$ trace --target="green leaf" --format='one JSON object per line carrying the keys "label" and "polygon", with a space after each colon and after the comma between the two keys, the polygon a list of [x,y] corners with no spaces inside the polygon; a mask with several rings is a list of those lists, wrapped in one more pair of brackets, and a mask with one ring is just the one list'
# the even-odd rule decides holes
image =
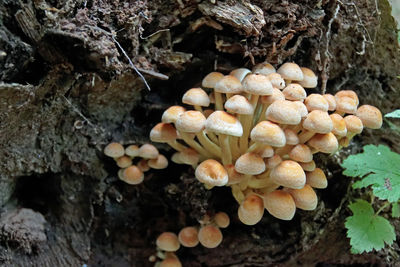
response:
{"label": "green leaf", "polygon": [[344,169],[343,174],[352,177],[362,177],[362,179],[353,184],[353,188],[362,188],[372,186],[374,195],[383,200],[387,200],[390,202],[397,202],[400,198],[400,155],[391,151],[387,146],[382,145],[376,146],[372,145],[364,146],[364,152],[356,155],[349,156],[341,165]]}
{"label": "green leaf", "polygon": [[393,226],[386,219],[381,216],[376,215],[370,203],[364,200],[357,200],[356,202],[349,205],[349,207],[353,213],[353,216],[347,217],[345,224],[347,231],[347,235],[350,239],[350,243],[353,253],[371,252],[373,249],[378,250],[382,249],[386,244],[391,245],[396,238],[395,232]]}
{"label": "green leaf", "polygon": [[400,109],[398,109],[394,111],[386,114],[384,117],[389,118],[400,118]]}
{"label": "green leaf", "polygon": [[399,218],[400,216],[400,206],[398,202],[396,202],[392,204],[392,217],[397,218]]}

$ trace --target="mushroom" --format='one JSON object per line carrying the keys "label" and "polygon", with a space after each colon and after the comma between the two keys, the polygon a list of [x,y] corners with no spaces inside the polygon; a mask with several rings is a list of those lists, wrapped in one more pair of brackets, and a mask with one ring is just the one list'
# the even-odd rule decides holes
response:
{"label": "mushroom", "polygon": [[292,102],[285,100],[278,100],[274,102],[267,108],[265,115],[266,113],[266,118],[271,121],[282,124],[295,125],[299,124],[301,120],[301,115],[297,109],[293,106]]}
{"label": "mushroom", "polygon": [[247,225],[254,225],[256,224],[262,219],[264,211],[264,207],[263,200],[258,196],[254,194],[249,194],[245,199],[240,205],[238,210],[238,214],[239,220],[243,223]]}
{"label": "mushroom", "polygon": [[156,147],[150,144],[143,144],[139,149],[139,156],[145,159],[154,159],[158,157],[159,153]]}
{"label": "mushroom", "polygon": [[182,228],[178,234],[178,239],[181,245],[185,247],[193,247],[197,246],[199,242],[198,235],[198,231],[196,227],[192,227],[190,226],[188,227],[184,227],[183,230]]}
{"label": "mushroom", "polygon": [[125,169],[123,169],[122,174],[120,178],[125,182],[132,185],[136,185],[142,183],[144,179],[144,175],[143,173],[137,166],[133,165]]}
{"label": "mushroom", "polygon": [[324,100],[327,100],[329,106],[328,109],[330,111],[334,111],[336,108],[336,101],[335,97],[331,94],[323,94],[325,95],[321,95],[326,99]]}
{"label": "mushroom", "polygon": [[194,106],[195,110],[200,111],[198,112],[203,112],[202,107],[208,107],[210,104],[210,100],[207,94],[203,89],[199,88],[191,88],[193,89],[189,89],[183,96],[182,99],[182,103]]}
{"label": "mushroom", "polygon": [[301,101],[302,103],[307,96],[306,92],[302,86],[298,84],[294,83],[291,83],[284,88],[282,92],[284,95],[286,100],[297,101]]}
{"label": "mushroom", "polygon": [[303,74],[303,80],[298,82],[300,83],[299,84],[305,88],[313,88],[317,87],[318,82],[318,78],[312,70],[308,68],[302,67],[300,68]]}
{"label": "mushroom", "polygon": [[216,225],[220,228],[226,228],[228,227],[230,223],[230,219],[226,212],[219,212],[215,214],[213,219]]}
{"label": "mushroom", "polygon": [[333,124],[331,119],[328,113],[320,110],[314,110],[309,113],[305,119],[302,124],[304,129],[299,136],[299,141],[300,143],[304,143],[306,142],[313,137],[316,133],[325,134],[331,132],[333,128]]}
{"label": "mushroom", "polygon": [[276,72],[275,68],[269,63],[267,62],[264,62],[257,64],[253,67],[252,72],[256,74],[268,75]]}
{"label": "mushroom", "polygon": [[223,110],[223,104],[222,93],[226,94],[228,99],[231,95],[240,93],[242,90],[242,85],[240,81],[234,76],[230,75],[227,75],[217,82],[214,88],[215,104],[216,109],[219,110]]}
{"label": "mushroom", "polygon": [[304,162],[301,162],[299,163],[301,167],[302,167],[304,171],[311,172],[315,170],[316,166],[315,162],[312,160],[313,161],[302,163]]}
{"label": "mushroom", "polygon": [[325,134],[317,134],[312,137],[308,142],[307,144],[312,147],[312,153],[320,152],[325,153],[334,153],[338,148],[338,141],[334,134],[332,133],[329,133]]}
{"label": "mushroom", "polygon": [[141,159],[136,165],[142,172],[146,172],[150,170],[150,168],[148,164],[148,160],[144,159]]}
{"label": "mushroom", "polygon": [[305,104],[307,108],[308,111],[310,112],[314,110],[320,110],[326,112],[329,110],[329,104],[328,102],[322,95],[318,94],[311,94],[307,96],[305,100]]}
{"label": "mushroom", "polygon": [[356,116],[359,117],[362,122],[363,126],[372,129],[377,129],[381,128],[382,124],[382,115],[380,111],[380,110],[373,106],[369,105],[363,105],[358,108],[356,112]]}
{"label": "mushroom", "polygon": [[122,156],[118,158],[117,157],[116,162],[118,167],[122,168],[126,168],[132,165],[132,159],[130,157],[126,156]]}
{"label": "mushroom", "polygon": [[220,229],[212,225],[207,225],[202,227],[201,227],[198,234],[198,237],[200,244],[207,248],[214,248],[218,246],[222,241],[223,237],[221,232]]}
{"label": "mushroom", "polygon": [[305,210],[314,210],[318,204],[318,200],[317,196],[315,192],[310,185],[306,184],[303,188],[299,189],[287,189],[288,192],[293,198],[297,208]]}
{"label": "mushroom", "polygon": [[160,154],[159,154],[157,158],[156,159],[152,159],[148,160],[148,166],[154,169],[163,169],[167,168],[168,164],[168,161],[166,157]]}
{"label": "mushroom", "polygon": [[292,160],[284,160],[278,165],[272,169],[270,176],[271,176],[271,180],[275,183],[289,188],[298,189],[302,188],[305,184],[306,178],[305,174],[301,166],[296,162]]}
{"label": "mushroom", "polygon": [[162,122],[167,123],[175,123],[176,121],[182,113],[183,113],[187,110],[183,107],[179,106],[172,106],[165,110],[162,116]]}
{"label": "mushroom", "polygon": [[266,165],[267,170],[268,169],[272,169],[274,168],[282,162],[282,159],[280,155],[276,154],[275,155],[269,158],[264,161]]}
{"label": "mushroom", "polygon": [[269,193],[264,196],[264,201],[263,201],[265,209],[273,216],[279,219],[284,220],[291,220],[294,216],[296,209],[296,205],[291,195],[284,191],[280,190],[276,190]]}
{"label": "mushroom", "polygon": [[347,147],[349,144],[351,140],[356,134],[360,134],[362,132],[363,128],[363,124],[360,118],[354,115],[348,115],[344,117],[344,120],[346,125],[347,131],[347,135],[341,139],[340,140],[340,145],[344,147]]}
{"label": "mushroom", "polygon": [[344,118],[340,115],[336,113],[334,113],[330,115],[333,125],[332,133],[339,139],[342,137],[346,136],[347,132],[346,124]]}
{"label": "mushroom", "polygon": [[186,148],[186,147],[175,140],[178,138],[177,133],[177,132],[173,125],[169,123],[165,123],[161,122],[154,126],[150,132],[150,140],[153,142],[166,143],[170,145],[173,148],[178,151],[181,151]]}
{"label": "mushroom", "polygon": [[125,148],[125,155],[130,156],[128,157],[134,158],[139,156],[139,147],[136,145],[129,145],[129,146]]}
{"label": "mushroom", "polygon": [[245,77],[249,74],[251,74],[251,71],[249,69],[245,68],[237,68],[239,69],[235,69],[230,72],[229,75],[231,75],[235,77],[241,82],[242,82]]}
{"label": "mushroom", "polygon": [[211,188],[211,187],[216,186],[223,186],[227,184],[228,182],[228,174],[224,167],[217,161],[212,159],[209,159],[204,161],[196,168],[195,173],[196,178],[201,182],[205,184]]}
{"label": "mushroom", "polygon": [[276,71],[285,79],[286,83],[286,84],[290,84],[293,81],[302,81],[304,78],[303,73],[299,66],[296,64],[287,62],[280,66],[280,68]]}
{"label": "mushroom", "polygon": [[222,73],[218,72],[210,72],[204,79],[203,77],[202,83],[202,87],[207,88],[214,88],[217,82],[223,78],[224,76]]}
{"label": "mushroom", "polygon": [[122,157],[124,155],[125,151],[123,147],[120,143],[115,142],[108,144],[104,149],[104,154],[109,157],[116,158]]}
{"label": "mushroom", "polygon": [[323,189],[327,187],[328,183],[327,179],[323,171],[319,168],[316,168],[312,171],[310,171],[306,172],[306,184],[310,185],[311,187],[316,188]]}
{"label": "mushroom", "polygon": [[269,121],[262,121],[256,125],[252,130],[250,136],[252,141],[256,142],[247,149],[248,152],[256,151],[266,145],[269,145],[275,147],[283,147],[286,143],[286,139],[284,131],[276,124]]}
{"label": "mushroom", "polygon": [[303,144],[297,144],[289,153],[289,155],[290,159],[291,159],[298,162],[309,162],[313,160],[313,155],[310,149],[307,145]]}
{"label": "mushroom", "polygon": [[182,267],[182,265],[178,258],[168,257],[161,261],[161,262],[158,267]]}
{"label": "mushroom", "polygon": [[180,248],[180,244],[178,238],[176,234],[171,232],[162,232],[164,233],[160,234],[156,240],[156,244],[158,248],[164,251],[170,252],[174,252],[178,250]]}

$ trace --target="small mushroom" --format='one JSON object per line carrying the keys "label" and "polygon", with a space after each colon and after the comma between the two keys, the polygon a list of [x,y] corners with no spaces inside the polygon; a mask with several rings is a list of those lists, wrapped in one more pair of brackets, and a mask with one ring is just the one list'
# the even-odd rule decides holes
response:
{"label": "small mushroom", "polygon": [[241,205],[239,206],[238,213],[239,220],[243,223],[247,225],[254,225],[258,223],[262,218],[264,211],[264,207],[263,200],[258,196],[254,194],[249,194],[245,199]]}
{"label": "small mushroom", "polygon": [[196,227],[194,227],[188,226],[190,227],[185,227],[179,232],[178,237],[180,244],[185,247],[193,247],[197,246],[199,242],[198,235],[198,231]]}
{"label": "small mushroom", "polygon": [[228,215],[224,212],[219,212],[215,214],[213,219],[216,225],[220,228],[226,228],[228,227],[230,223],[230,219]]}
{"label": "small mushroom", "polygon": [[122,157],[124,155],[125,151],[123,147],[120,143],[115,142],[108,144],[104,149],[104,154],[109,157],[116,158]]}
{"label": "small mushroom", "polygon": [[284,191],[280,190],[276,190],[269,193],[264,196],[264,201],[263,201],[265,209],[273,216],[279,219],[284,220],[290,220],[294,217],[296,209],[296,205],[291,195]]}
{"label": "small mushroom", "polygon": [[207,248],[214,248],[218,246],[222,242],[223,238],[223,236],[219,228],[216,227],[212,225],[208,225],[201,227],[198,234],[198,237],[200,244]]}
{"label": "small mushroom", "polygon": [[180,248],[180,244],[178,238],[176,234],[171,232],[163,232],[163,233],[159,235],[156,241],[156,244],[158,248],[164,251],[170,252],[174,252],[178,250]]}
{"label": "small mushroom", "polygon": [[137,166],[133,165],[132,165],[122,171],[122,180],[127,183],[132,185],[136,185],[142,183],[144,179],[144,175],[143,173]]}

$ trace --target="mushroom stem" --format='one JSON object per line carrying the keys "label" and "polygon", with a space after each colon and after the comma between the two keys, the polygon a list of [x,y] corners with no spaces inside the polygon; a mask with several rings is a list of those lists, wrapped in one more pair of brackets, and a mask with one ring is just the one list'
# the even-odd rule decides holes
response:
{"label": "mushroom stem", "polygon": [[215,102],[215,106],[216,110],[224,110],[223,107],[223,103],[222,94],[218,92],[217,93],[214,89]]}
{"label": "mushroom stem", "polygon": [[256,124],[262,121],[266,120],[266,111],[269,105],[265,104],[262,104],[262,107],[260,115],[257,122],[256,123]]}
{"label": "mushroom stem", "polygon": [[291,151],[294,146],[295,145],[284,145],[286,146],[276,149],[275,154],[276,154],[282,157],[283,156],[287,154]]}
{"label": "mushroom stem", "polygon": [[219,143],[221,148],[221,158],[223,165],[232,164],[232,157],[230,149],[229,136],[224,134],[220,134],[218,135],[219,139]]}
{"label": "mushroom stem", "polygon": [[187,148],[187,147],[183,145],[178,142],[176,141],[178,140],[172,140],[174,141],[167,142],[167,144],[176,150],[180,152]]}
{"label": "mushroom stem", "polygon": [[240,146],[240,150],[241,154],[244,154],[248,148],[248,137],[250,133],[250,131],[252,120],[252,115],[240,115],[242,123],[243,130],[243,134],[240,138],[240,142],[239,140]]}
{"label": "mushroom stem", "polygon": [[204,114],[203,111],[202,107],[198,105],[194,105],[194,108],[195,110],[200,112]]}
{"label": "mushroom stem", "polygon": [[247,151],[244,152],[246,153],[253,152],[257,150],[261,149],[266,145],[264,144],[255,142],[255,143],[252,144],[247,150]]}
{"label": "mushroom stem", "polygon": [[239,156],[240,158],[239,142],[239,138],[232,136],[230,136],[230,146],[233,160],[235,161]]}
{"label": "mushroom stem", "polygon": [[237,184],[233,184],[235,185],[231,185],[232,194],[235,199],[238,203],[239,204],[240,204],[244,201],[245,197],[245,196],[242,191],[241,192],[239,185]]}
{"label": "mushroom stem", "polygon": [[275,189],[280,186],[270,180],[271,179],[269,175],[271,170],[269,170],[258,176],[254,176],[249,180],[248,185],[249,188],[257,189],[261,189],[268,188],[272,189],[273,188]]}
{"label": "mushroom stem", "polygon": [[259,102],[258,102],[255,108],[253,118],[252,126],[254,127],[259,121],[261,117],[262,113],[262,109],[263,105]]}
{"label": "mushroom stem", "polygon": [[206,134],[209,138],[210,140],[216,144],[220,143],[219,142],[217,137],[214,133],[210,132],[206,132]]}
{"label": "mushroom stem", "polygon": [[203,131],[200,132],[196,134],[197,137],[202,146],[216,157],[221,157],[221,148],[210,140],[205,133],[204,129]]}
{"label": "mushroom stem", "polygon": [[194,140],[189,137],[187,133],[183,132],[180,131],[180,134],[183,140],[190,146],[194,149],[200,154],[207,158],[213,158],[213,155],[202,147],[201,145]]}
{"label": "mushroom stem", "polygon": [[252,175],[245,174],[242,181],[238,184],[241,190],[243,191],[247,189],[248,188],[248,184],[249,182],[252,177]]}

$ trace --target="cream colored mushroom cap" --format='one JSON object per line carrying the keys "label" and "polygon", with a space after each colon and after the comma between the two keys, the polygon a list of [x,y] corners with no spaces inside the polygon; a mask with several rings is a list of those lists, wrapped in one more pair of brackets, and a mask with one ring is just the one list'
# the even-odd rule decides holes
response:
{"label": "cream colored mushroom cap", "polygon": [[251,153],[246,153],[242,155],[236,160],[235,164],[235,168],[237,172],[244,174],[252,175],[256,175],[261,173],[265,171],[265,164],[261,156],[255,153],[249,152]]}
{"label": "cream colored mushroom cap", "polygon": [[379,109],[373,106],[369,105],[362,105],[357,109],[356,116],[359,117],[365,127],[372,129],[377,129],[381,128],[382,124],[382,115]]}
{"label": "cream colored mushroom cap", "polygon": [[159,142],[161,143],[173,141],[177,139],[177,135],[176,130],[172,124],[166,123],[161,122],[154,126],[150,132],[150,140],[154,142]]}
{"label": "cream colored mushroom cap", "polygon": [[346,136],[347,132],[346,123],[343,117],[340,115],[336,113],[330,114],[330,115],[333,125],[332,134],[333,132],[336,136],[341,137]]}
{"label": "cream colored mushroom cap", "polygon": [[132,161],[131,157],[127,156],[123,155],[125,156],[122,156],[116,159],[117,166],[121,168],[126,168],[132,165]]}
{"label": "cream colored mushroom cap", "polygon": [[250,134],[251,140],[252,140],[259,143],[266,144],[276,147],[281,147],[285,146],[286,142],[286,139],[284,131],[276,124],[269,121],[261,121],[253,128]]}
{"label": "cream colored mushroom cap", "polygon": [[297,208],[304,210],[314,210],[318,204],[318,200],[317,196],[315,192],[310,185],[306,184],[303,188],[299,189],[288,189],[289,194],[293,197],[295,203]]}
{"label": "cream colored mushroom cap", "polygon": [[123,146],[119,143],[115,142],[113,142],[109,144],[104,148],[104,154],[109,157],[116,158],[118,158],[124,155],[125,151]]}
{"label": "cream colored mushroom cap", "polygon": [[160,153],[156,159],[150,159],[148,162],[148,166],[154,169],[163,169],[167,168],[168,164],[168,160],[167,159],[164,155],[161,154]]}
{"label": "cream colored mushroom cap", "polygon": [[185,112],[181,114],[175,124],[177,129],[180,131],[190,133],[196,133],[200,132],[204,129],[206,121],[205,117],[202,113],[198,111],[191,110]]}
{"label": "cream colored mushroom cap", "polygon": [[228,174],[224,167],[217,161],[212,159],[209,159],[202,162],[202,163],[198,165],[195,171],[195,175],[198,180],[203,183],[214,186],[223,186],[227,184],[229,179]]}
{"label": "cream colored mushroom cap", "polygon": [[237,68],[239,69],[235,69],[230,72],[229,75],[231,75],[235,77],[241,82],[242,82],[245,77],[252,72],[249,69],[245,68]]}
{"label": "cream colored mushroom cap", "polygon": [[156,147],[151,144],[143,144],[139,149],[139,156],[146,159],[153,159],[158,157],[159,153]]}
{"label": "cream colored mushroom cap", "polygon": [[182,103],[190,105],[202,106],[207,107],[210,105],[210,100],[207,94],[203,89],[199,88],[192,88],[185,92],[185,93],[182,98]]}
{"label": "cream colored mushroom cap", "polygon": [[272,181],[278,184],[289,188],[298,189],[303,187],[306,181],[306,177],[304,172],[301,166],[296,162],[292,160],[284,160],[278,165],[272,169],[270,176]]}
{"label": "cream colored mushroom cap", "polygon": [[332,131],[333,127],[333,123],[328,113],[320,110],[312,110],[307,116],[302,125],[304,129],[317,133],[328,133]]}
{"label": "cream colored mushroom cap", "polygon": [[158,267],[182,267],[182,265],[178,258],[164,258],[166,259],[162,260]]}
{"label": "cream colored mushroom cap", "polygon": [[356,116],[352,115],[348,115],[344,117],[344,119],[348,133],[354,133],[358,134],[362,132],[363,128],[363,124],[360,118]]}
{"label": "cream colored mushroom cap", "polygon": [[240,205],[238,210],[238,214],[239,220],[243,223],[247,225],[254,225],[256,224],[262,219],[264,211],[264,206],[263,199],[258,196],[254,194],[249,194],[245,199]]}
{"label": "cream colored mushroom cap", "polygon": [[126,155],[133,158],[139,156],[139,147],[136,145],[129,145],[129,146],[125,148],[125,155]]}
{"label": "cream colored mushroom cap", "polygon": [[283,94],[279,89],[273,88],[272,95],[265,96],[261,96],[260,101],[263,104],[269,105],[278,100],[285,100],[285,96]]}
{"label": "cream colored mushroom cap", "polygon": [[331,94],[324,94],[323,96],[327,101],[329,106],[328,109],[330,111],[334,111],[336,108],[336,101],[335,97]]}
{"label": "cream colored mushroom cap", "polygon": [[246,177],[245,175],[240,173],[236,171],[235,166],[232,164],[227,164],[229,165],[225,165],[224,167],[226,170],[228,174],[228,181],[227,185],[230,185],[237,184],[243,181]]}
{"label": "cream colored mushroom cap", "polygon": [[241,95],[234,95],[227,100],[224,105],[225,109],[230,112],[240,114],[249,115],[253,114],[254,110],[254,108],[248,100],[247,98]]}
{"label": "cream colored mushroom cap", "polygon": [[264,145],[262,148],[256,151],[258,155],[259,154],[262,158],[269,158],[273,156],[274,154],[274,150],[272,146],[268,145]]}
{"label": "cream colored mushroom cap", "polygon": [[223,239],[223,236],[219,228],[216,227],[212,225],[208,225],[200,228],[198,235],[198,237],[200,244],[207,248],[214,248],[218,246],[219,246]]}
{"label": "cream colored mushroom cap", "polygon": [[243,129],[241,124],[237,118],[231,115],[224,111],[216,111],[209,115],[209,116],[206,121],[205,126],[208,132],[209,131],[214,132],[218,134],[223,134],[235,136],[239,137],[243,135]]}
{"label": "cream colored mushroom cap", "polygon": [[309,162],[313,160],[313,155],[310,149],[307,145],[303,144],[297,144],[289,153],[289,155],[290,159],[291,159],[298,162]]}
{"label": "cream colored mushroom cap", "polygon": [[266,118],[271,121],[283,124],[295,125],[299,124],[301,120],[301,116],[298,110],[293,106],[292,102],[285,100],[278,100],[274,102],[267,108],[266,113]]}
{"label": "cream colored mushroom cap", "polygon": [[264,160],[265,164],[266,164],[266,168],[271,169],[275,168],[278,165],[282,162],[282,158],[277,154],[275,154],[275,155],[271,157]]}
{"label": "cream colored mushroom cap", "polygon": [[277,73],[272,73],[268,75],[267,76],[267,77],[270,81],[273,87],[279,89],[283,89],[285,86],[285,82],[281,75]]}
{"label": "cream colored mushroom cap", "polygon": [[300,113],[301,118],[303,118],[307,116],[309,112],[308,112],[307,108],[303,102],[299,101],[293,101],[291,102],[293,107]]}
{"label": "cream colored mushroom cap", "polygon": [[284,131],[286,140],[286,145],[297,145],[299,143],[299,139],[297,134],[296,133],[296,132],[291,129],[286,128]]}
{"label": "cream colored mushroom cap", "polygon": [[223,78],[225,76],[221,73],[217,72],[211,72],[203,78],[202,83],[202,87],[209,88],[214,88],[217,82]]}
{"label": "cream colored mushroom cap", "polygon": [[190,165],[196,165],[199,161],[200,157],[199,153],[195,150],[191,148],[187,148],[183,150],[182,150],[179,155],[179,159],[182,163]]}
{"label": "cream colored mushroom cap", "polygon": [[335,152],[338,148],[338,141],[336,137],[335,137],[333,133],[329,133],[325,134],[316,134],[308,141],[308,145],[323,153],[331,153]]}
{"label": "cream colored mushroom cap", "polygon": [[303,76],[303,80],[299,82],[304,88],[313,88],[317,87],[318,83],[318,78],[315,74],[311,69],[304,67],[299,68],[302,70]]}
{"label": "cream colored mushroom cap", "polygon": [[282,92],[287,100],[296,101],[304,101],[304,100],[307,96],[307,94],[303,87],[300,85],[296,83],[291,83],[284,88]]}
{"label": "cream colored mushroom cap", "polygon": [[280,66],[280,67],[277,71],[285,80],[298,81],[302,81],[304,77],[302,71],[298,65],[294,63],[291,63],[287,62]]}
{"label": "cream colored mushroom cap", "polygon": [[228,227],[230,223],[230,219],[227,213],[223,212],[219,212],[214,215],[214,221],[217,226],[221,228],[226,228]]}
{"label": "cream colored mushroom cap", "polygon": [[355,91],[351,90],[341,90],[339,91],[335,94],[335,98],[348,97],[352,98],[355,102],[358,107],[359,101],[358,97]]}
{"label": "cream colored mushroom cap", "polygon": [[270,63],[266,62],[262,62],[262,63],[257,64],[253,67],[252,72],[256,74],[268,75],[276,72],[276,70]]}
{"label": "cream colored mushroom cap", "polygon": [[355,99],[345,96],[341,96],[343,97],[336,97],[336,111],[345,113],[352,114],[356,113],[357,109],[357,104]]}
{"label": "cream colored mushroom cap", "polygon": [[326,112],[329,110],[329,105],[328,101],[321,95],[319,94],[309,94],[305,100],[305,104],[306,106],[308,111],[310,112],[314,110],[320,110]]}
{"label": "cream colored mushroom cap", "polygon": [[185,247],[193,247],[197,246],[199,242],[198,237],[198,231],[196,227],[189,226],[182,229],[181,229],[178,235],[178,239],[182,246],[183,245]]}
{"label": "cream colored mushroom cap", "polygon": [[184,107],[180,106],[172,106],[165,110],[162,116],[162,122],[167,123],[175,123],[176,121],[182,113],[183,113],[187,110]]}
{"label": "cream colored mushroom cap", "polygon": [[306,184],[307,184],[314,188],[323,189],[327,187],[328,183],[327,179],[322,169],[318,168],[315,168],[314,170],[310,172],[306,172]]}
{"label": "cream colored mushroom cap", "polygon": [[280,190],[276,190],[269,193],[264,196],[264,206],[267,211],[273,216],[279,219],[284,220],[290,220],[294,217],[296,209],[295,203],[291,195],[284,191]]}
{"label": "cream colored mushroom cap", "polygon": [[159,235],[156,241],[156,243],[157,247],[164,251],[171,252],[177,251],[180,247],[180,244],[178,238],[176,234],[171,232],[163,232],[163,233]]}
{"label": "cream colored mushroom cap", "polygon": [[272,95],[273,91],[273,89],[272,85],[270,81],[266,76],[259,74],[248,74],[242,83],[244,92],[256,95]]}
{"label": "cream colored mushroom cap", "polygon": [[227,75],[222,78],[222,79],[218,81],[214,88],[215,92],[223,93],[238,94],[242,92],[242,85],[240,81],[234,76],[230,75]]}
{"label": "cream colored mushroom cap", "polygon": [[302,167],[304,171],[311,172],[315,170],[316,166],[315,162],[312,159],[312,161],[304,163],[301,162],[299,163],[301,167]]}

